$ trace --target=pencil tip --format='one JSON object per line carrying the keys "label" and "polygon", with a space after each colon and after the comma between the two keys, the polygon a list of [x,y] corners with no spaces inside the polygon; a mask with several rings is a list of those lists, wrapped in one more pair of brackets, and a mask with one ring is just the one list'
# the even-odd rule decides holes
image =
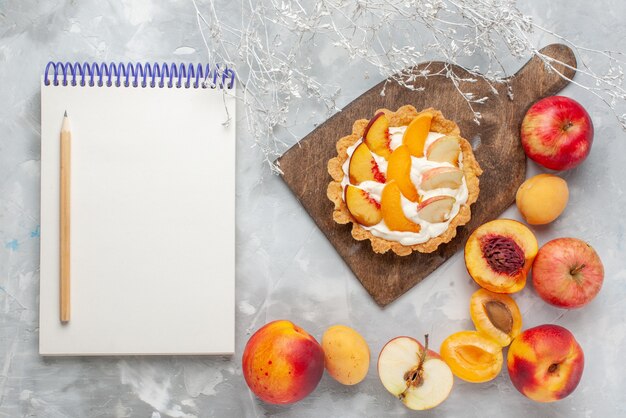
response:
{"label": "pencil tip", "polygon": [[65,111],[64,116],[65,117],[67,117],[67,111]]}

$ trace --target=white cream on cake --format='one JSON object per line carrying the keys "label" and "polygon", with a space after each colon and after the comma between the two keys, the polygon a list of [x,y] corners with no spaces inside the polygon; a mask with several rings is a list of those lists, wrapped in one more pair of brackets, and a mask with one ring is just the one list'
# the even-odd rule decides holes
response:
{"label": "white cream on cake", "polygon": [[[431,223],[419,217],[418,210],[418,204],[409,200],[402,196],[402,210],[407,218],[421,227],[420,232],[411,232],[391,231],[382,219],[378,224],[369,227],[361,225],[364,229],[369,231],[375,236],[407,246],[423,243],[444,233],[448,228],[451,221],[458,213],[461,206],[467,202],[468,196],[468,190],[465,178],[463,176],[462,184],[458,189],[440,188],[426,191],[420,188],[422,174],[429,169],[440,167],[454,167],[451,163],[429,161],[424,157],[419,158],[411,156],[411,168],[410,177],[423,201],[436,196],[454,196],[455,202],[445,222]],[[364,181],[356,186],[369,193],[371,197],[380,203],[383,189],[385,184],[374,181]],[[406,126],[389,128],[391,150],[395,150],[401,145]],[[344,174],[342,185],[343,190],[349,183],[349,166],[352,155],[357,146],[363,142],[362,138],[347,149],[348,157],[342,167]],[[379,170],[386,175],[387,171],[387,161],[384,157],[371,153],[378,166]],[[430,131],[426,140],[424,148],[426,150],[437,139],[446,135]],[[459,156],[459,169],[463,167],[462,151]]]}

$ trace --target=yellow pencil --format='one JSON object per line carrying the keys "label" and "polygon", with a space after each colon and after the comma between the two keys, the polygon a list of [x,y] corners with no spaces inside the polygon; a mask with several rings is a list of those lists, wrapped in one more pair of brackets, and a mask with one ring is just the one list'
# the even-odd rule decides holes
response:
{"label": "yellow pencil", "polygon": [[60,321],[66,324],[70,319],[70,226],[71,174],[71,137],[69,119],[65,111],[60,136]]}

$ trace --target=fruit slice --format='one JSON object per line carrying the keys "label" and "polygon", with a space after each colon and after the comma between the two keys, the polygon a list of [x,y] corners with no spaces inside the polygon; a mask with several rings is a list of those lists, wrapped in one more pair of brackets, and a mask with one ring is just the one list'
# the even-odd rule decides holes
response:
{"label": "fruit slice", "polygon": [[443,341],[440,351],[442,357],[456,376],[464,380],[477,383],[484,382],[494,379],[500,372],[503,362],[502,348],[498,343],[480,334],[476,331],[462,331],[451,335]]}
{"label": "fruit slice", "polygon": [[520,334],[522,326],[522,319],[520,311],[514,299],[507,295],[503,294],[494,293],[484,289],[480,289],[472,295],[470,302],[470,314],[473,322],[479,333],[494,340],[503,347],[508,346],[515,337]]}
{"label": "fruit slice", "polygon": [[426,156],[427,160],[437,162],[447,162],[458,166],[458,158],[461,150],[458,136],[444,136],[434,141],[428,148],[426,152]]}
{"label": "fruit slice", "polygon": [[366,226],[372,226],[378,224],[382,219],[381,205],[365,191],[357,187],[351,185],[347,185],[345,193],[345,201],[349,211],[359,224]]}
{"label": "fruit slice", "polygon": [[384,186],[381,200],[382,216],[388,228],[393,231],[419,232],[421,228],[419,224],[416,224],[409,220],[404,214],[401,203],[401,192],[397,182],[393,181]]}
{"label": "fruit slice", "polygon": [[496,293],[513,293],[523,289],[526,283],[526,277],[538,250],[537,240],[532,232],[526,226],[519,222],[507,219],[499,219],[484,224],[472,232],[465,246],[465,259],[466,267],[471,277],[482,287]]}
{"label": "fruit slice", "polygon": [[461,169],[454,167],[436,167],[424,172],[422,176],[421,188],[424,190],[431,190],[439,188],[449,188],[454,189],[458,188],[462,185],[463,173]]}
{"label": "fruit slice", "polygon": [[378,373],[383,386],[392,394],[397,397],[409,408],[415,410],[424,410],[433,408],[443,402],[449,395],[453,385],[453,376],[450,369],[438,354],[427,348],[429,342],[426,338],[426,348],[413,338],[402,336],[393,339],[386,344],[381,351],[378,361]]}
{"label": "fruit slice", "polygon": [[401,145],[393,151],[388,161],[387,174],[388,181],[395,180],[403,195],[408,199],[414,202],[418,201],[418,192],[410,177],[411,163],[411,155],[408,149],[405,145]]}
{"label": "fruit slice", "polygon": [[407,127],[403,136],[403,144],[407,146],[411,155],[418,157],[424,157],[424,147],[430,128],[433,115],[430,113],[426,112],[424,113],[420,113]]}
{"label": "fruit slice", "polygon": [[382,183],[386,182],[385,174],[380,171],[379,167],[371,153],[369,147],[364,143],[362,143],[358,146],[357,146],[351,156],[349,166],[349,179],[352,184],[357,185],[364,181],[376,181]]}
{"label": "fruit slice", "polygon": [[364,142],[370,150],[378,155],[388,158],[392,152],[390,148],[390,136],[388,131],[389,125],[389,121],[383,112],[379,112],[371,119],[365,129],[363,134]]}
{"label": "fruit slice", "polygon": [[435,196],[420,203],[418,207],[418,214],[420,218],[428,222],[435,223],[443,222],[447,221],[456,199],[450,196]]}

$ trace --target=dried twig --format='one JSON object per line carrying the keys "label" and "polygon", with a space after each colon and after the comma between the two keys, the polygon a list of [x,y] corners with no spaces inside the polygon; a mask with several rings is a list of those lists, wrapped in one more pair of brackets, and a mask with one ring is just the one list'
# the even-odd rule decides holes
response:
{"label": "dried twig", "polygon": [[[317,0],[313,2],[273,0],[241,0],[241,21],[237,27],[226,24],[220,17],[213,0],[204,3],[202,12],[195,0],[191,0],[195,9],[197,22],[210,59],[235,68],[243,88],[239,95],[244,107],[249,130],[272,170],[279,172],[273,161],[286,147],[288,142],[275,133],[276,128],[286,128],[287,116],[300,100],[315,99],[324,104],[329,115],[338,111],[335,100],[340,90],[338,86],[329,86],[310,76],[314,64],[307,52],[312,43],[333,45],[345,51],[349,64],[359,60],[376,68],[383,77],[391,79],[412,90],[419,90],[415,83],[418,78],[435,75],[425,71],[419,74],[403,75],[402,70],[416,65],[430,57],[463,66],[463,62],[474,55],[480,55],[488,63],[487,68],[469,68],[470,79],[455,73],[453,65],[446,66],[440,75],[450,78],[473,112],[475,122],[479,124],[481,116],[473,106],[488,99],[461,89],[461,82],[472,82],[481,77],[492,86],[492,90],[508,76],[502,61],[507,55],[519,60],[533,56],[540,57],[547,67],[566,78],[556,70],[561,63],[539,52],[530,37],[533,32],[545,33],[570,46],[578,56],[579,66],[574,84],[592,93],[607,105],[626,130],[626,115],[618,112],[626,103],[623,68],[624,57],[619,53],[582,47],[539,25],[518,9],[514,0]],[[509,99],[515,99],[509,89]]]}

